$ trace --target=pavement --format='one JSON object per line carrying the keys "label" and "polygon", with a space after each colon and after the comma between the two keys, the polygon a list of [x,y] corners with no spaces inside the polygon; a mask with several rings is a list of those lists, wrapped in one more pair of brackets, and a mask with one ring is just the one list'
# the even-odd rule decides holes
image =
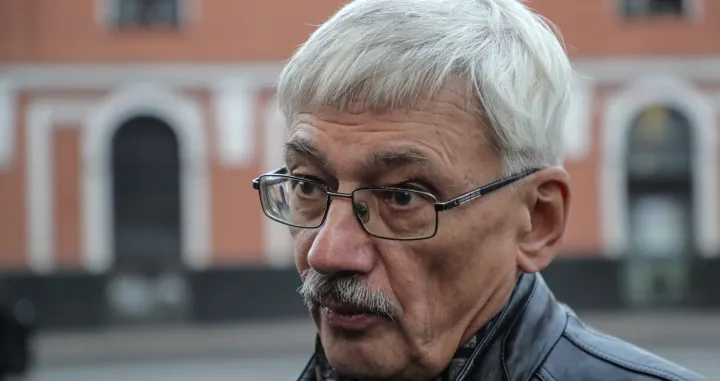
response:
{"label": "pavement", "polygon": [[240,358],[234,359],[224,358],[169,360],[145,362],[116,363],[42,368],[35,371],[23,381],[126,381],[130,380],[147,381],[281,381],[295,381],[298,377],[308,360],[308,355],[296,355],[292,356],[280,356],[269,358]]}
{"label": "pavement", "polygon": [[[237,381],[266,379],[279,380],[295,378],[309,357],[315,335],[315,327],[309,319],[294,319],[205,326],[176,326],[120,328],[81,332],[45,333],[38,336],[35,341],[36,367],[28,381],[102,380],[106,381],[131,379],[180,381],[202,379],[208,381]],[[581,314],[581,318],[597,329],[631,342],[707,376],[713,381],[720,380],[720,313],[661,313],[607,314]]]}
{"label": "pavement", "polygon": [[[195,357],[233,354],[237,356],[262,356],[272,354],[295,354],[311,351],[316,329],[310,319],[292,319],[216,325],[169,325],[158,327],[147,327],[121,328],[60,333],[46,333],[38,335],[35,342],[37,361],[39,365],[56,365],[82,362],[127,361],[141,359],[153,359]],[[582,319],[595,328],[641,346],[720,347],[720,313],[666,313],[658,314],[644,313],[600,314],[580,314]]]}
{"label": "pavement", "polygon": [[316,329],[309,319],[293,319],[231,324],[199,325],[167,325],[159,327],[132,327],[64,333],[48,333],[37,335],[34,346],[37,365],[41,367],[90,363],[141,361],[159,361],[188,358],[229,357],[258,357],[296,354],[311,351]]}

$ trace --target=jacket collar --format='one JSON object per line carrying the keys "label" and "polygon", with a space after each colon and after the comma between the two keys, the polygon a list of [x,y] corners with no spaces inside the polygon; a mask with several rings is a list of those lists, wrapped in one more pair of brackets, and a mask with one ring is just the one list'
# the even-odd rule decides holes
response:
{"label": "jacket collar", "polygon": [[[537,370],[564,330],[567,319],[566,313],[556,300],[540,274],[522,274],[510,298],[504,307],[496,316],[489,325],[480,330],[483,334],[478,337],[478,343],[462,369],[456,375],[453,381],[488,380],[504,380],[515,381],[526,380]],[[317,380],[314,369],[320,359],[316,351],[298,381],[312,381]],[[315,350],[322,350],[318,340]]]}
{"label": "jacket collar", "polygon": [[521,381],[528,380],[541,364],[563,333],[567,320],[567,315],[563,308],[556,300],[540,274],[523,274],[507,304],[500,313],[496,329],[491,332],[486,339],[487,344],[477,349],[469,361],[470,365],[467,370],[459,375],[456,381],[482,380],[498,380]]}

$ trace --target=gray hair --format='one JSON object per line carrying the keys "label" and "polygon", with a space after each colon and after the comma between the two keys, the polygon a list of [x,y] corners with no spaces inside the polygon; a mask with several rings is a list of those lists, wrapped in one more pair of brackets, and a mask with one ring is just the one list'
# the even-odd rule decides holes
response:
{"label": "gray hair", "polygon": [[433,96],[456,78],[467,84],[469,106],[491,127],[490,135],[500,152],[505,173],[516,172],[533,167],[563,165],[563,128],[568,106],[568,98],[572,77],[572,67],[563,46],[560,35],[549,21],[534,13],[518,0],[355,0],[344,7],[316,30],[291,58],[280,75],[278,85],[278,99],[281,110],[288,121],[298,112],[326,106],[345,111],[360,104],[369,110],[378,111],[410,106],[422,96]]}

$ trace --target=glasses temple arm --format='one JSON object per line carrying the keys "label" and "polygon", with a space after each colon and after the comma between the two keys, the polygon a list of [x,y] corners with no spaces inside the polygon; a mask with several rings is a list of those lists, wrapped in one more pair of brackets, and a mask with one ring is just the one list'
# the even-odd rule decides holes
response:
{"label": "glasses temple arm", "polygon": [[439,202],[435,204],[436,211],[445,211],[466,203],[471,201],[477,198],[502,188],[537,171],[539,169],[532,169],[491,183],[477,189],[468,192],[446,202]]}

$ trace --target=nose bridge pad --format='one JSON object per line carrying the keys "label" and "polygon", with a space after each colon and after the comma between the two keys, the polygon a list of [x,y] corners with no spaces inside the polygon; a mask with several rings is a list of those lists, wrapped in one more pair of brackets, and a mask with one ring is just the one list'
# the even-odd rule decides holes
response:
{"label": "nose bridge pad", "polygon": [[354,210],[355,214],[360,220],[363,224],[367,224],[369,222],[370,216],[369,209],[366,201],[360,201],[358,202],[354,202]]}
{"label": "nose bridge pad", "polygon": [[356,207],[356,206],[353,199],[351,194],[340,193],[338,192],[328,192],[329,199],[328,200],[327,212],[329,215],[331,206],[334,202],[336,198],[341,199],[346,199],[350,202],[352,210],[354,215],[357,216]]}

